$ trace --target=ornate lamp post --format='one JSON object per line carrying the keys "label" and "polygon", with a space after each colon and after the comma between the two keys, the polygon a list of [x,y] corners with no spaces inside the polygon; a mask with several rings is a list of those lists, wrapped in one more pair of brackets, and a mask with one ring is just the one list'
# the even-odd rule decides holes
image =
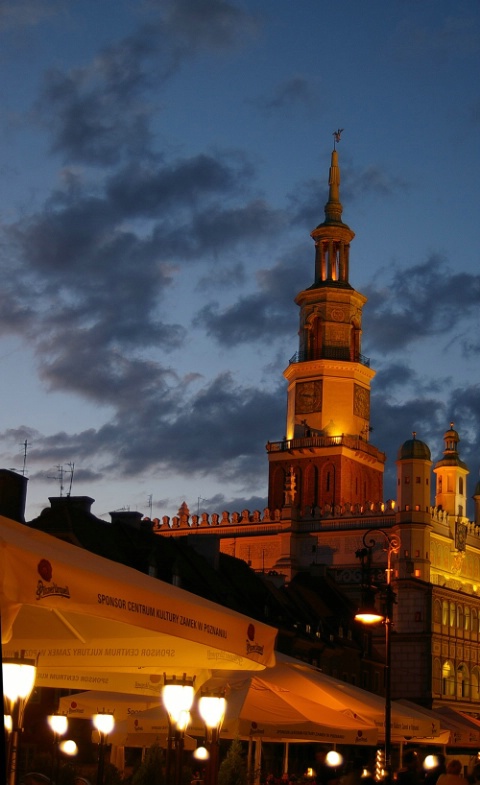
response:
{"label": "ornate lamp post", "polygon": [[[372,624],[383,622],[385,629],[385,737],[384,746],[385,768],[385,781],[390,784],[392,778],[391,761],[391,630],[393,623],[393,607],[396,597],[391,585],[391,578],[392,574],[391,561],[392,554],[398,552],[400,548],[400,540],[398,536],[380,529],[369,529],[363,536],[364,549],[357,552],[356,556],[362,560],[362,568],[367,557],[367,566],[368,588],[370,603],[369,607],[359,610],[355,617],[359,621],[365,624]],[[387,554],[387,566],[385,571],[386,583],[383,588],[371,583],[371,563],[372,551],[378,543]],[[385,603],[384,608],[384,613],[379,613],[374,606],[374,595],[379,591],[383,594]]]}
{"label": "ornate lamp post", "polygon": [[216,785],[218,769],[219,753],[219,732],[225,715],[226,707],[226,700],[224,696],[204,695],[199,699],[199,710],[206,727],[207,744],[209,749],[210,754],[207,769],[206,780],[205,785]]}
{"label": "ornate lamp post", "polygon": [[97,775],[97,785],[103,785],[104,779],[105,753],[106,742],[109,733],[113,730],[115,723],[114,716],[111,714],[104,714],[100,713],[92,716],[92,721],[99,734],[99,751]]}
{"label": "ornate lamp post", "polygon": [[167,785],[171,785],[172,746],[175,746],[175,772],[173,782],[177,785],[181,782],[181,774],[185,732],[190,720],[190,711],[194,697],[194,679],[187,679],[185,673],[181,681],[173,677],[169,680],[165,676],[162,692],[162,699],[167,712],[169,729],[167,745],[166,766],[166,779]]}
{"label": "ornate lamp post", "polygon": [[57,715],[56,714],[48,716],[47,720],[53,732],[53,749],[52,772],[52,782],[56,783],[58,780],[59,756],[59,740],[66,733],[68,726],[68,718],[64,715]]}
{"label": "ornate lamp post", "polygon": [[16,775],[19,733],[23,730],[23,720],[25,707],[34,686],[36,674],[36,664],[34,660],[26,659],[23,651],[12,659],[4,659],[2,665],[3,687],[5,697],[8,701],[12,723],[9,742],[9,753],[7,757],[7,781],[9,785],[15,785]]}

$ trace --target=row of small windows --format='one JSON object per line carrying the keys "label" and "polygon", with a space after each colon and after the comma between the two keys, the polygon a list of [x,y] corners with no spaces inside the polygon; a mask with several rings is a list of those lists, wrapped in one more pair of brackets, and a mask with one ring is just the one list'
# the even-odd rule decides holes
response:
{"label": "row of small windows", "polygon": [[446,600],[435,600],[434,605],[434,622],[449,627],[467,631],[471,631],[476,633],[480,632],[480,615],[475,608],[465,605]]}
{"label": "row of small windows", "polygon": [[[404,484],[408,485],[409,484],[410,484],[411,479],[408,475],[404,477]],[[416,475],[415,479],[415,483],[417,484],[421,484],[421,477]],[[429,481],[428,477],[426,478],[425,479],[425,485],[427,486],[429,485]],[[398,478],[397,483],[400,487],[401,482],[400,478]]]}
{"label": "row of small windows", "polygon": [[474,701],[480,700],[480,666],[474,666],[470,671],[466,663],[460,663],[456,668],[450,660],[442,662],[435,658],[433,666],[433,686],[434,692],[443,696],[448,697],[464,698]]}

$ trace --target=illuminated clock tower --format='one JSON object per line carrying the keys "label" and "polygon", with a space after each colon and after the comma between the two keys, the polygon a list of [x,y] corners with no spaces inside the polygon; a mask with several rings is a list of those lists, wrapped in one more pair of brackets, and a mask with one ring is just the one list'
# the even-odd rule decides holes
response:
{"label": "illuminated clock tower", "polygon": [[282,442],[269,442],[267,446],[269,461],[269,509],[296,506],[301,512],[321,506],[377,504],[382,500],[385,455],[369,443],[370,425],[370,385],[375,373],[370,367],[369,360],[361,354],[362,309],[367,299],[349,284],[350,244],[355,234],[342,220],[343,210],[339,195],[340,175],[337,149],[332,151],[329,179],[329,197],[325,207],[325,220],[310,233],[315,243],[315,277],[313,285],[297,294],[296,301],[300,308],[299,349],[284,372],[288,385],[286,436]]}

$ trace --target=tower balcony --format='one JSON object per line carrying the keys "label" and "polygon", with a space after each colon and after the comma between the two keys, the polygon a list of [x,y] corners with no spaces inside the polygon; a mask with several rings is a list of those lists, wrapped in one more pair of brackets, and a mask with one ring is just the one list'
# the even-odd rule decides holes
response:
{"label": "tower balcony", "polygon": [[266,448],[268,453],[274,453],[300,451],[308,450],[312,451],[316,448],[329,448],[334,449],[340,447],[345,447],[358,452],[363,452],[384,463],[386,459],[386,455],[373,445],[369,443],[359,435],[342,434],[333,436],[323,435],[313,435],[288,439],[283,439],[282,441],[268,442]]}
{"label": "tower balcony", "polygon": [[336,360],[359,363],[369,368],[371,359],[357,352],[352,356],[349,349],[344,347],[327,346],[322,349],[320,357],[310,357],[308,352],[300,351],[296,352],[289,360],[289,365],[299,363],[322,359],[331,360]]}

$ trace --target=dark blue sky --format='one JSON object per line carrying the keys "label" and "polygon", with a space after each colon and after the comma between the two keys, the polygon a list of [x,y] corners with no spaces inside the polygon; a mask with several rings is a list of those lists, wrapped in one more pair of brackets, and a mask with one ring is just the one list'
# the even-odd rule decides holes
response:
{"label": "dark blue sky", "polygon": [[293,296],[313,281],[314,248],[309,233],[323,218],[333,130],[345,128],[339,147],[345,220],[357,234],[351,249],[351,283],[370,298],[364,310],[363,350],[378,373],[373,383],[372,440],[390,456],[385,497],[395,495],[394,462],[399,445],[415,430],[438,458],[450,419],[460,432],[462,456],[471,468],[469,495],[477,479],[480,462],[479,418],[480,289],[478,211],[480,100],[479,80],[480,14],[477,0],[391,0],[286,3],[257,0],[149,0],[141,3],[118,0],[6,0],[0,8],[1,147],[0,152],[1,287],[0,292],[0,459],[6,468],[21,468],[26,439],[30,518],[60,492],[59,468],[75,464],[73,493],[94,496],[97,516],[121,507],[174,515],[181,503],[212,510],[264,507],[267,473],[265,442],[284,436],[286,396],[282,372],[297,347],[298,312]]}

